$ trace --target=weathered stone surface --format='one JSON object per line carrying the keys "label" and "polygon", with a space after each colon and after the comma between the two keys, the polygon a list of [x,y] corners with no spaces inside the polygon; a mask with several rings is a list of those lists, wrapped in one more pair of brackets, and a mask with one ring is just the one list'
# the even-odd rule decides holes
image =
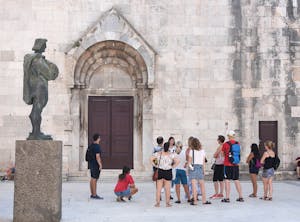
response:
{"label": "weathered stone surface", "polygon": [[59,222],[61,218],[61,201],[62,179],[62,141],[52,141],[32,140],[30,141],[16,141],[16,171],[14,197],[14,222]]}
{"label": "weathered stone surface", "polygon": [[[278,146],[280,156],[293,150],[294,157],[282,159],[288,164],[292,164],[292,160],[300,151],[300,147],[294,144],[300,144],[300,131],[291,122],[295,121],[292,111],[299,105],[300,77],[299,11],[300,7],[297,1],[290,1],[193,0],[189,1],[175,0],[146,1],[134,0],[90,0],[64,1],[54,0],[45,2],[34,0],[28,4],[18,1],[3,1],[4,12],[0,14],[0,40],[3,60],[0,64],[0,82],[3,83],[0,89],[0,140],[4,151],[0,157],[0,162],[13,161],[14,138],[25,138],[28,127],[26,114],[31,111],[24,108],[21,95],[22,69],[23,56],[31,45],[36,33],[49,39],[49,45],[45,55],[58,66],[62,73],[54,84],[49,83],[49,103],[44,112],[43,130],[55,133],[55,139],[64,140],[64,162],[70,171],[86,168],[82,151],[88,142],[87,115],[87,103],[82,101],[89,96],[131,94],[129,81],[116,89],[112,83],[110,88],[106,83],[110,81],[118,86],[123,82],[118,76],[116,81],[110,78],[111,74],[104,75],[94,64],[106,65],[108,69],[121,68],[132,76],[141,67],[146,67],[138,78],[151,85],[153,98],[148,98],[150,102],[142,107],[147,118],[153,120],[139,119],[145,128],[147,123],[154,124],[143,132],[143,136],[134,135],[134,138],[140,138],[142,146],[134,142],[134,165],[149,171],[148,150],[155,142],[156,136],[161,135],[167,138],[172,134],[176,140],[182,139],[184,144],[190,135],[199,135],[204,147],[216,147],[215,135],[226,132],[224,125],[218,127],[218,123],[227,122],[230,129],[238,129],[244,136],[238,139],[244,148],[258,139],[258,122],[264,120],[275,120],[282,125],[278,128]],[[101,49],[86,52],[86,47],[109,46],[101,43],[107,40],[120,41],[137,50],[138,55],[124,49],[123,55],[115,54],[111,48]],[[134,55],[136,62],[129,58],[123,66],[124,54]],[[213,150],[206,149],[208,159],[212,158]],[[74,89],[74,85],[87,93],[82,95]],[[125,48],[114,42],[118,53]],[[93,87],[84,84],[94,77]],[[137,57],[142,57],[147,65],[142,66]],[[139,110],[138,103],[135,99],[135,109]],[[130,85],[142,86],[134,82]],[[199,123],[203,119],[209,123]],[[282,107],[279,111],[273,107]],[[118,61],[112,58],[117,55]],[[140,100],[147,98],[141,95]],[[146,42],[154,51],[147,47]],[[82,76],[83,72],[89,75]],[[182,114],[184,118],[178,118]]]}

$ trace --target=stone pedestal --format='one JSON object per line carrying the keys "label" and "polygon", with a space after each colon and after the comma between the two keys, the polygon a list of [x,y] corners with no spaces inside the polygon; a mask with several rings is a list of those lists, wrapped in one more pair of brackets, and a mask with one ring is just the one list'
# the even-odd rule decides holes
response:
{"label": "stone pedestal", "polygon": [[28,141],[16,141],[15,163],[16,169],[15,177],[14,200],[14,215],[13,222],[59,222],[61,218],[61,210],[62,206],[61,204],[62,182],[62,141],[30,140]]}

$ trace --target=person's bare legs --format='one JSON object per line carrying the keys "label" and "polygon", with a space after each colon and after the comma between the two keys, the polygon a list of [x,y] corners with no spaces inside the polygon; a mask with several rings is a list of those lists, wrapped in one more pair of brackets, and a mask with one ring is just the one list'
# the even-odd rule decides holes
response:
{"label": "person's bare legs", "polygon": [[97,185],[97,179],[93,178],[91,178],[90,182],[91,194],[92,196],[96,196],[97,195],[96,191]]}
{"label": "person's bare legs", "polygon": [[190,196],[189,189],[187,184],[184,184],[183,187],[186,195],[188,199],[189,200],[190,200]]}
{"label": "person's bare legs", "polygon": [[225,179],[224,183],[225,181],[225,198],[228,199],[229,199],[230,195],[230,181],[226,179]]}
{"label": "person's bare legs", "polygon": [[161,206],[160,205],[161,192],[163,185],[163,179],[159,179],[161,180],[157,180],[156,185],[156,202],[155,206],[157,207]]}
{"label": "person's bare legs", "polygon": [[138,188],[131,188],[130,191],[130,195],[128,196],[132,196],[138,192]]}
{"label": "person's bare legs", "polygon": [[180,201],[180,184],[176,184],[175,186],[177,198],[178,201]]}
{"label": "person's bare legs", "polygon": [[239,180],[234,180],[234,183],[240,199],[241,197],[242,199],[242,191],[241,187],[240,182]]}
{"label": "person's bare legs", "polygon": [[273,187],[272,180],[273,178],[272,177],[268,179],[268,189],[269,193],[268,196],[269,200],[272,200]]}
{"label": "person's bare legs", "polygon": [[257,194],[257,175],[255,174],[250,174],[250,176],[253,188],[253,194],[252,192],[253,196],[255,196],[256,198]]}
{"label": "person's bare legs", "polygon": [[202,195],[202,203],[205,203],[206,201],[206,194],[204,180],[202,179],[203,180],[199,180],[199,183]]}
{"label": "person's bare legs", "polygon": [[214,184],[215,194],[213,195],[217,195],[219,192],[219,185],[218,181],[213,182]]}
{"label": "person's bare legs", "polygon": [[196,179],[192,179],[191,181],[192,183],[192,187],[193,201],[196,205],[197,201],[198,198],[196,197],[198,196],[197,189],[197,180]]}
{"label": "person's bare legs", "polygon": [[223,195],[224,191],[224,181],[218,181],[219,183],[220,189],[220,193],[218,193]]}
{"label": "person's bare legs", "polygon": [[169,207],[171,206],[170,202],[170,198],[171,190],[170,192],[171,186],[171,181],[165,180],[164,178],[164,186],[166,198],[166,206]]}
{"label": "person's bare legs", "polygon": [[262,180],[263,180],[263,184],[264,194],[263,198],[266,198],[268,194],[268,179],[263,177]]}

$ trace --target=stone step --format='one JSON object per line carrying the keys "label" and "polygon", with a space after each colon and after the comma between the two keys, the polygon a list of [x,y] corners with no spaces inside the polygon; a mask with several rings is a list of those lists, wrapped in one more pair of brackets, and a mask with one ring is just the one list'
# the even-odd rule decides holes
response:
{"label": "stone step", "polygon": [[[118,177],[121,171],[119,170],[114,171],[110,170],[103,170],[101,173],[100,180],[103,182],[116,182]],[[152,180],[152,172],[136,172],[132,171],[131,174],[136,182],[148,182]],[[85,172],[84,172],[69,174],[65,181],[89,181],[90,179],[89,172],[87,171]],[[274,180],[294,180],[296,177],[296,172],[294,171],[276,171]],[[240,171],[240,180],[241,180],[245,181],[250,179],[248,171]],[[205,180],[210,181],[212,181],[213,173],[212,171],[207,171],[205,175]],[[261,180],[261,174],[261,170],[258,176],[258,179]]]}

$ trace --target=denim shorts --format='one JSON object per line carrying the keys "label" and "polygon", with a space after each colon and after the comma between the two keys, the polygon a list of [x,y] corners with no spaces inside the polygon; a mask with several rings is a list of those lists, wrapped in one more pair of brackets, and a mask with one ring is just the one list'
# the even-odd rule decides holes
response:
{"label": "denim shorts", "polygon": [[265,178],[270,178],[274,176],[274,168],[270,168],[268,169],[263,169],[262,177]]}
{"label": "denim shorts", "polygon": [[189,169],[189,179],[191,180],[193,179],[200,180],[204,179],[203,170],[203,166],[199,164],[194,164],[193,168],[194,166],[194,169],[193,170]]}
{"label": "denim shorts", "polygon": [[131,192],[130,193],[130,188],[127,188],[129,189],[119,192],[115,192],[116,196],[121,197],[125,197],[130,196]]}
{"label": "denim shorts", "polygon": [[187,178],[186,171],[181,169],[176,169],[176,177],[174,181],[175,184],[180,184],[180,183],[184,185],[188,184],[187,183]]}

